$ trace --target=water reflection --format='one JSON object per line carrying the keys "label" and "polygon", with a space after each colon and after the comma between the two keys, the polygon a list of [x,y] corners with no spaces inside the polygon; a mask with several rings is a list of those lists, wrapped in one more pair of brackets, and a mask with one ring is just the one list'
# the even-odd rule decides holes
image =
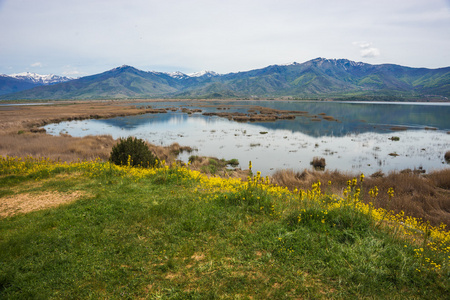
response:
{"label": "water reflection", "polygon": [[[447,166],[444,162],[444,152],[450,149],[450,136],[446,132],[450,127],[448,116],[450,112],[450,106],[437,106],[393,104],[389,105],[370,104],[314,102],[306,103],[284,102],[239,102],[233,103],[190,102],[183,105],[213,111],[213,107],[204,108],[204,104],[229,105],[237,105],[228,109],[244,111],[252,104],[280,109],[308,111],[312,115],[324,113],[340,120],[314,122],[311,118],[299,116],[294,120],[280,120],[276,122],[250,123],[239,123],[223,118],[175,112],[100,120],[90,120],[66,122],[44,126],[48,133],[57,135],[61,132],[76,136],[110,134],[115,138],[133,136],[145,139],[154,144],[167,145],[177,142],[182,145],[199,149],[197,154],[229,159],[237,157],[244,169],[250,159],[253,163],[254,169],[269,174],[275,170],[289,168],[299,170],[310,167],[310,162],[315,156],[326,157],[326,169],[370,173],[380,170],[384,172],[409,168],[439,169]],[[389,130],[393,126],[407,126],[415,130],[396,132]],[[167,107],[181,104],[164,102],[151,105],[155,107]],[[434,127],[439,130],[423,130],[426,126]],[[393,136],[399,136],[399,141],[389,140]],[[187,161],[189,155],[185,154],[180,158]],[[399,156],[390,156],[393,152]]]}

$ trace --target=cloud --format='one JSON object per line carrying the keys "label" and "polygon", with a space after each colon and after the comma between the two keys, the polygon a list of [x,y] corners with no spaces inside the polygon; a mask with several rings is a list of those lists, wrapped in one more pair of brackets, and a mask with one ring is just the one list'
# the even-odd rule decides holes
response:
{"label": "cloud", "polygon": [[381,53],[379,49],[372,46],[372,43],[366,42],[354,42],[353,44],[359,47],[360,49],[360,53],[361,57],[366,58],[372,58],[377,57],[381,55]]}
{"label": "cloud", "polygon": [[31,67],[41,67],[44,65],[40,62],[36,62],[32,64],[31,63]]}
{"label": "cloud", "polygon": [[380,50],[376,48],[372,47],[368,47],[366,48],[362,48],[360,51],[361,56],[365,58],[371,58],[380,56]]}
{"label": "cloud", "polygon": [[63,70],[62,75],[68,77],[77,78],[85,76],[86,74],[87,73],[78,71],[76,67],[72,67],[71,65],[67,65],[62,68],[64,68],[64,72]]}

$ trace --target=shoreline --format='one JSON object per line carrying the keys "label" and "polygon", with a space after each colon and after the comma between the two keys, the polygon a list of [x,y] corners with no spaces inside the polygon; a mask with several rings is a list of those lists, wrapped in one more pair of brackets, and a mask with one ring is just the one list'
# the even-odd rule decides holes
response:
{"label": "shoreline", "polygon": [[[73,137],[67,134],[53,135],[49,134],[41,127],[53,123],[58,123],[66,121],[97,119],[105,119],[128,116],[133,116],[152,113],[154,114],[165,113],[178,110],[189,115],[197,111],[182,107],[174,108],[153,108],[140,104],[160,102],[186,102],[188,99],[146,99],[145,102],[136,103],[136,100],[99,100],[91,101],[87,100],[71,101],[61,101],[61,102],[30,105],[0,106],[0,138],[3,136],[14,136],[31,137],[39,134],[48,138],[56,139],[63,137],[68,143],[70,139],[77,140],[84,139],[79,137]],[[272,109],[256,105],[249,105],[247,114],[227,112],[233,105],[227,105],[206,105],[217,107],[219,112],[211,113],[203,112],[202,115],[211,116],[215,116],[238,122],[271,122],[282,119],[288,119],[297,116],[309,118],[313,121],[319,118],[328,121],[332,121],[339,122],[339,120],[324,113],[317,115],[311,114],[306,111],[296,111]],[[0,155],[5,155],[2,149],[2,143],[0,140]],[[340,170],[340,172],[347,173],[354,173],[354,171],[348,170]],[[408,169],[408,167],[396,171],[400,172]],[[90,137],[106,136],[108,135],[95,135]],[[208,102],[211,100],[201,100],[200,102]],[[395,128],[391,128],[392,132],[395,133]],[[221,102],[226,100],[217,99]],[[48,153],[41,153],[42,156]]]}

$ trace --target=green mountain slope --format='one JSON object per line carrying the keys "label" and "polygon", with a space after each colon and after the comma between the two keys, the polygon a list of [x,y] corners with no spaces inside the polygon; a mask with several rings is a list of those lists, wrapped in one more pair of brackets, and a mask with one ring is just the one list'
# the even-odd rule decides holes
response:
{"label": "green mountain slope", "polygon": [[13,94],[4,99],[84,99],[107,98],[121,98],[152,97],[178,91],[176,81],[170,76],[141,71],[129,66],[123,66],[100,74],[89,76],[63,83],[50,86],[43,86]]}
{"label": "green mountain slope", "polygon": [[37,84],[30,82],[13,78],[8,76],[4,76],[0,75],[0,95],[1,95],[18,92],[24,90],[30,89],[34,87],[39,86]]}
{"label": "green mountain slope", "polygon": [[21,92],[2,95],[0,99],[80,99],[175,97],[200,98],[223,97],[278,97],[282,96],[324,98],[343,98],[356,96],[385,97],[401,97],[405,99],[422,99],[433,97],[446,101],[450,96],[450,67],[437,69],[413,68],[390,64],[376,65],[355,62],[343,59],[331,59],[318,58],[301,64],[295,63],[288,65],[273,65],[265,68],[242,72],[221,75],[190,77],[186,75],[174,77],[166,73],[141,71],[129,66],[123,66],[103,73],[49,86],[43,86]]}

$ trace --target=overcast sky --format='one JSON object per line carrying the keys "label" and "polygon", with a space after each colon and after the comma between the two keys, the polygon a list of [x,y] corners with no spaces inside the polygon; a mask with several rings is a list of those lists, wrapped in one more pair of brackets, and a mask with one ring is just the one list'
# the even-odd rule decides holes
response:
{"label": "overcast sky", "polygon": [[413,67],[437,68],[450,66],[450,0],[214,0],[0,0],[0,74],[10,74],[28,71],[43,74],[55,74],[76,77],[99,73],[126,64],[147,71],[182,72],[187,73],[210,69],[219,73],[236,72],[265,67],[269,65],[296,62],[301,63],[318,57],[331,58],[342,58],[374,64],[391,63]]}

